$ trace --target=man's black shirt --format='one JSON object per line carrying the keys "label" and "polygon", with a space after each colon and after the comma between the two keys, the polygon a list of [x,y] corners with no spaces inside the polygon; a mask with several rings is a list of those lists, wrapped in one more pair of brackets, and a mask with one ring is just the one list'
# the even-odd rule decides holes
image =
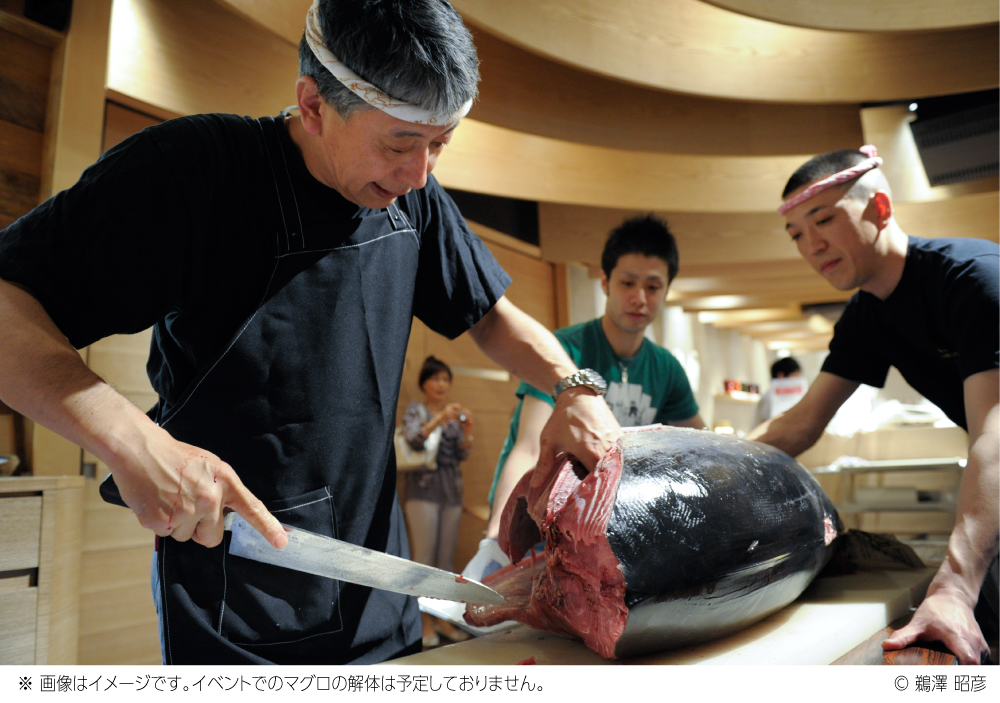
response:
{"label": "man's black shirt", "polygon": [[[274,233],[281,228],[281,217],[255,119],[210,113],[179,118],[146,129],[116,145],[82,175],[81,180],[0,232],[0,278],[27,287],[74,346],[80,348],[114,333],[134,333],[155,325],[148,371],[154,388],[168,403],[176,400],[201,368],[210,362],[259,303],[274,261]],[[413,313],[438,333],[453,339],[477,322],[503,293],[511,281],[479,239],[467,227],[456,206],[431,175],[424,189],[412,191],[397,201],[422,239]],[[367,212],[312,177],[286,129],[281,130],[288,168],[304,224],[327,223],[333,228]]]}
{"label": "man's black shirt", "polygon": [[911,386],[942,409],[957,424],[967,429],[962,382],[973,374],[1000,367],[1000,308],[997,303],[1000,284],[1000,247],[995,243],[978,239],[952,238],[928,239],[910,237],[901,281],[884,301],[862,290],[852,297],[835,329],[823,370],[844,378],[877,387],[883,386],[890,366],[895,366]]}

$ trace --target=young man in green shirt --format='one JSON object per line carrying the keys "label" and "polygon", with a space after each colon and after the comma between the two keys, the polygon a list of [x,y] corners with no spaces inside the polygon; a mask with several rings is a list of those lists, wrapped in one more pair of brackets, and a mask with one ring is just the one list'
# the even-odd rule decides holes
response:
{"label": "young man in green shirt", "polygon": [[[677,244],[665,223],[651,215],[631,218],[611,232],[602,255],[601,285],[608,299],[603,317],[555,331],[555,336],[579,368],[594,369],[609,384],[605,398],[622,427],[662,424],[699,428],[705,427],[685,372],[672,353],[645,338],[645,329],[661,313],[670,285],[678,270]],[[517,391],[519,402],[512,418],[510,430],[499,458],[489,500],[493,508],[485,539],[481,541],[478,553],[468,564],[463,575],[479,580],[510,562],[497,544],[501,511],[518,480],[538,462],[541,430],[553,410],[551,389],[540,390],[522,381]]]}

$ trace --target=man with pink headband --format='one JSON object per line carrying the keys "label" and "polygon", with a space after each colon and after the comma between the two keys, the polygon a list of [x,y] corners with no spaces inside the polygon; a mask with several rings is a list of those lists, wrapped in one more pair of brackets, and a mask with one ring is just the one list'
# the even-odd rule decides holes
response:
{"label": "man with pink headband", "polygon": [[[595,382],[587,384],[553,335],[508,302],[503,293],[511,281],[430,173],[478,91],[478,62],[470,34],[445,0],[317,0],[309,11],[295,87],[298,115],[255,119],[233,115],[191,115],[148,128],[111,149],[72,186],[0,232],[0,399],[95,454],[112,472],[101,493],[128,506],[157,537],[152,576],[164,662],[176,664],[331,664],[376,662],[420,650],[421,628],[417,599],[265,565],[228,555],[222,513],[235,510],[279,549],[288,542],[279,522],[400,556],[410,556],[396,488],[393,437],[395,414],[412,316],[451,339],[465,332],[496,362],[540,388],[562,388],[546,430],[542,463],[568,451],[592,468],[621,433]],[[86,367],[76,350],[108,335],[140,331],[153,326],[153,342],[147,368],[160,400],[147,416]],[[82,269],[94,285],[76,285]]]}
{"label": "man with pink headband", "polygon": [[809,264],[838,290],[857,290],[838,322],[820,375],[798,405],[752,432],[751,437],[797,456],[815,443],[837,410],[861,384],[882,387],[890,366],[895,366],[905,379],[969,433],[969,459],[960,484],[955,525],[946,557],[910,623],[882,643],[885,650],[900,649],[917,640],[941,640],[965,665],[985,661],[997,639],[998,475],[1000,471],[1000,305],[1000,246],[986,240],[957,238],[926,239],[905,235],[894,218],[891,194],[873,147],[839,151],[819,155],[801,166],[788,180],[779,212],[785,216],[787,232]]}

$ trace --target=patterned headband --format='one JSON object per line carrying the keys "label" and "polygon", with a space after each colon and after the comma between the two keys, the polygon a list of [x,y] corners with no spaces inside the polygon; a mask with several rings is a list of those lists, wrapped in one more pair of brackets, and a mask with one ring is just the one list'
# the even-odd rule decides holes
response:
{"label": "patterned headband", "polygon": [[877,148],[872,145],[865,145],[858,150],[869,157],[855,166],[837,173],[814,183],[797,195],[785,201],[778,209],[779,215],[785,215],[788,211],[818,194],[836,185],[852,180],[881,165],[883,160],[877,156]]}
{"label": "patterned headband", "polygon": [[324,41],[319,16],[319,0],[314,0],[306,16],[305,36],[309,46],[316,57],[337,80],[368,104],[404,121],[417,124],[438,125],[452,124],[466,115],[473,105],[471,99],[454,114],[434,113],[418,106],[393,98],[374,85],[365,81],[346,66],[332,53]]}

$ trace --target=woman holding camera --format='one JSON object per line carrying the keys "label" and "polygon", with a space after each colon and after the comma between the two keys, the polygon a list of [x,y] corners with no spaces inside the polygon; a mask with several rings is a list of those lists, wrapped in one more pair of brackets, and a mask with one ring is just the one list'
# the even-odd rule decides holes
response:
{"label": "woman holding camera", "polygon": [[[473,420],[472,413],[457,403],[448,403],[447,398],[452,382],[452,370],[443,362],[430,355],[425,361],[419,375],[419,384],[425,401],[411,403],[404,412],[402,426],[408,444],[416,451],[422,450],[433,433],[440,432],[435,467],[418,468],[405,474],[404,508],[410,533],[411,556],[414,561],[454,572],[454,556],[462,508],[463,488],[460,465],[468,456],[471,445]],[[438,632],[454,641],[465,639],[469,636],[449,623],[435,619],[423,612],[423,640],[425,648],[439,644]]]}

